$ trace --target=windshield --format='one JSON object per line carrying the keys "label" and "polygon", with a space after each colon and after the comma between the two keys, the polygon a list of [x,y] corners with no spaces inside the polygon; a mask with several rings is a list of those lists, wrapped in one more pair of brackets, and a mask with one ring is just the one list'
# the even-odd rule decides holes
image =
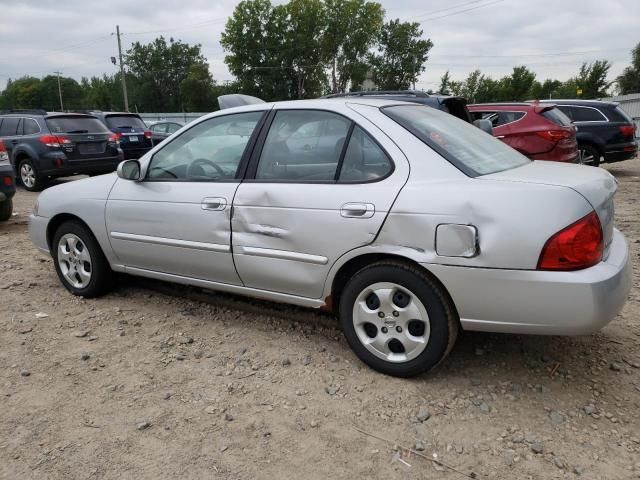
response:
{"label": "windshield", "polygon": [[428,107],[417,105],[399,105],[381,108],[383,112],[426,144],[467,175],[473,177],[494,173],[518,167],[527,164],[530,160],[515,150],[476,127],[453,116]]}
{"label": "windshield", "polygon": [[107,129],[97,118],[86,116],[88,117],[78,116],[71,116],[69,117],[51,117],[46,119],[46,123],[51,133],[108,133]]}
{"label": "windshield", "polygon": [[140,118],[132,115],[114,115],[112,116],[107,116],[105,119],[107,125],[110,129],[127,128],[139,128],[146,129],[145,125]]}
{"label": "windshield", "polygon": [[561,111],[555,107],[548,110],[542,111],[541,115],[555,124],[561,126],[567,126],[571,125],[571,119],[568,117]]}

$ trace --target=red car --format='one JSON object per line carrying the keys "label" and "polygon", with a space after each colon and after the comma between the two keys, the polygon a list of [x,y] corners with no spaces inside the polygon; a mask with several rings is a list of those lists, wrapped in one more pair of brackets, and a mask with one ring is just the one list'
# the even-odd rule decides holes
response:
{"label": "red car", "polygon": [[576,128],[568,117],[552,104],[542,104],[534,103],[508,103],[480,104],[468,105],[473,120],[482,119],[487,119],[491,121],[493,126],[493,135],[531,159],[565,162],[576,162],[578,158],[578,147],[576,139]]}

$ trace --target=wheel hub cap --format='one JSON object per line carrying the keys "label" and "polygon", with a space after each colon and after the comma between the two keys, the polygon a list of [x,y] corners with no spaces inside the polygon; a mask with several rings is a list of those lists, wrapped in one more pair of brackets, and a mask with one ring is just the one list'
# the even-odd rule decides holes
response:
{"label": "wheel hub cap", "polygon": [[71,233],[62,236],[58,243],[58,265],[65,281],[74,287],[79,289],[87,287],[91,279],[92,271],[92,263],[90,254],[85,244],[79,237]]}
{"label": "wheel hub cap", "polygon": [[358,338],[368,351],[377,357],[387,361],[397,363],[409,361],[415,358],[423,352],[427,346],[430,332],[429,318],[425,307],[415,294],[407,289],[397,284],[388,282],[382,282],[368,286],[357,296],[353,310],[353,323]]}
{"label": "wheel hub cap", "polygon": [[27,164],[23,164],[21,168],[21,179],[24,185],[28,187],[33,187],[35,183],[35,173],[31,165]]}

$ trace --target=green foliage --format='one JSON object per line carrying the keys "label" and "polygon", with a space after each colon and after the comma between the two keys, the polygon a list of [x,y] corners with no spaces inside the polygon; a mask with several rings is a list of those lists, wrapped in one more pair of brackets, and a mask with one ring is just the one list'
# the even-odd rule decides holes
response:
{"label": "green foliage", "polygon": [[594,99],[607,96],[608,90],[612,83],[607,81],[607,77],[611,64],[606,60],[597,60],[592,63],[583,63],[576,79],[577,86],[582,89],[582,94],[579,98],[590,99]]}
{"label": "green foliage", "polygon": [[428,58],[428,53],[434,44],[429,39],[425,40],[421,38],[423,33],[418,22],[400,22],[400,20],[392,20],[383,26],[377,47],[377,53],[370,55],[370,62],[373,68],[373,79],[380,89],[385,90],[407,89],[417,78],[421,72],[425,70],[424,64]]}
{"label": "green foliage", "polygon": [[625,68],[622,74],[617,79],[618,84],[621,94],[640,93],[640,44],[639,42],[632,51],[632,62],[630,66]]}

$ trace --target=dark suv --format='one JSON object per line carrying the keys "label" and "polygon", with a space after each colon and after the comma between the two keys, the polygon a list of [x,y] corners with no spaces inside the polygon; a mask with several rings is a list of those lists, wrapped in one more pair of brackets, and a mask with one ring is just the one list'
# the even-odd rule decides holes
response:
{"label": "dark suv", "polygon": [[0,137],[18,177],[27,190],[39,192],[50,178],[82,174],[98,174],[113,171],[124,157],[117,138],[96,117],[84,114],[47,112],[42,110],[15,110],[0,113]]}
{"label": "dark suv", "polygon": [[15,174],[9,160],[8,153],[3,141],[0,138],[0,221],[6,221],[11,217],[13,209],[13,197],[16,191],[14,180]]}
{"label": "dark suv", "polygon": [[112,132],[117,136],[124,154],[125,159],[137,159],[153,148],[152,133],[138,114],[126,112],[112,112],[90,111],[90,114],[100,119],[107,127]]}
{"label": "dark suv", "polygon": [[638,145],[635,139],[635,125],[629,116],[614,102],[609,102],[590,100],[549,100],[544,102],[552,103],[570,118],[577,128],[577,137],[579,153],[578,162],[598,167],[602,159],[606,162],[614,162],[634,158],[638,150]]}

